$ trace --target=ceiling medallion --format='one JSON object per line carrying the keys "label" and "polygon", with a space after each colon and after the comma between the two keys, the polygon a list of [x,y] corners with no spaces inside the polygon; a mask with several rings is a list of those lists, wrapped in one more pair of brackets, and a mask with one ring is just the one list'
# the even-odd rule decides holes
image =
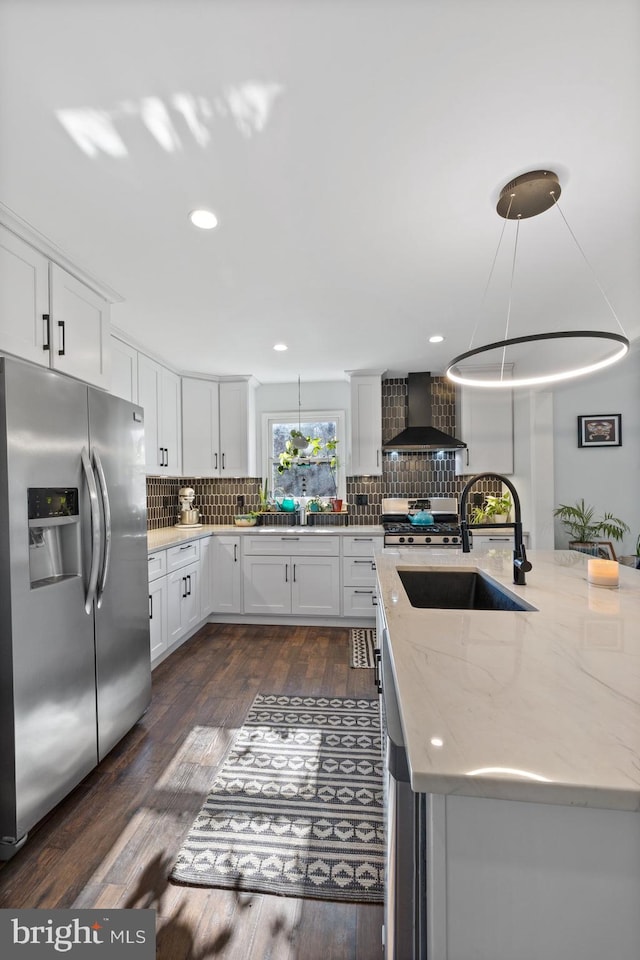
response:
{"label": "ceiling medallion", "polygon": [[[594,275],[594,280],[622,333],[584,330],[535,333],[518,337],[508,337],[520,220],[536,216],[555,206],[558,210],[583,258],[593,273],[592,268],[569,226],[558,203],[561,189],[557,174],[547,170],[536,170],[517,177],[505,185],[501,191],[496,208],[498,215],[505,219],[517,221],[509,297],[504,339],[471,349],[455,357],[446,368],[446,376],[457,384],[489,388],[508,388],[534,386],[562,381],[592,373],[619,361],[629,351],[629,341],[610,303]],[[591,363],[577,362],[552,373],[530,374],[521,377],[517,375],[517,364],[507,363],[507,349],[518,345],[570,340],[608,342],[615,346],[614,351]],[[477,357],[487,360],[484,355],[492,351],[501,351],[499,376],[486,375],[486,367],[477,371],[472,368],[460,371],[459,364]],[[505,376],[506,367],[513,369],[514,375]],[[489,279],[497,258],[496,251]],[[504,231],[504,227],[498,245],[498,251]]]}

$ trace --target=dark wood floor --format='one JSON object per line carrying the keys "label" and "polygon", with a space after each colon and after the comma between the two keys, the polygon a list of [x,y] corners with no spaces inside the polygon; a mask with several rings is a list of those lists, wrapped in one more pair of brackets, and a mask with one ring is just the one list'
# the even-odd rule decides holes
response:
{"label": "dark wood floor", "polygon": [[204,628],[153,672],[153,702],[144,717],[104,761],[54,812],[33,830],[24,848],[0,869],[0,907],[68,908],[73,907],[151,907],[157,911],[157,957],[161,960],[375,960],[382,957],[381,936],[382,906],[345,904],[179,886],[168,883],[167,876],[183,840],[208,791],[216,768],[241,724],[256,693],[375,696],[372,670],[349,667],[349,630],[342,628],[211,625]]}

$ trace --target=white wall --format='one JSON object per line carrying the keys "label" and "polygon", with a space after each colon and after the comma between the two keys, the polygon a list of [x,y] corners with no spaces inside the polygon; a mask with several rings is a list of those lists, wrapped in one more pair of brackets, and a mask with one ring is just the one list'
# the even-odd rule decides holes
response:
{"label": "white wall", "polygon": [[[628,523],[632,531],[623,541],[614,544],[617,556],[634,553],[636,539],[640,530],[640,343],[636,342],[626,359],[606,370],[554,389],[554,480],[555,504],[572,503],[582,498],[595,507],[599,516],[607,510]],[[577,416],[594,414],[621,414],[622,447],[578,448]],[[556,520],[556,546],[565,547],[568,539]]]}

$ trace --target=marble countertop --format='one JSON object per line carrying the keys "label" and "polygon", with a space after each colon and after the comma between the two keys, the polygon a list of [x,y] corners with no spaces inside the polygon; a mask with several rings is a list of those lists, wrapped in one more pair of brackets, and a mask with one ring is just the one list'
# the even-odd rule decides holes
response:
{"label": "marble countertop", "polygon": [[[571,551],[530,551],[533,568],[526,576],[527,586],[513,585],[511,548],[496,548],[488,553],[468,554],[443,550],[383,550],[375,552],[380,595],[389,631],[392,665],[414,791],[454,794],[640,811],[640,572],[620,565],[618,589],[601,588],[587,583],[587,556]],[[538,609],[530,612],[418,609],[410,605],[397,572],[398,568],[435,567],[478,567]]]}
{"label": "marble countertop", "polygon": [[240,527],[233,524],[204,524],[198,528],[181,528],[176,526],[147,531],[148,551],[168,548],[191,540],[213,535],[230,534],[267,536],[274,535],[281,537],[287,535],[298,536],[302,534],[312,537],[332,535],[345,536],[383,536],[383,529],[381,525],[291,526],[264,526]]}

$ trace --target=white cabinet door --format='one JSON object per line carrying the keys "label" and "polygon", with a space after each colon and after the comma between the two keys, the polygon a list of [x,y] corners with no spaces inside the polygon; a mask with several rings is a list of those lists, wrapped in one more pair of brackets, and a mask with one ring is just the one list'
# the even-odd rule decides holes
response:
{"label": "white cabinet door", "polygon": [[219,383],[220,421],[220,475],[224,477],[244,477],[256,475],[255,395],[253,386],[248,380],[240,381],[224,381]]}
{"label": "white cabinet door", "polygon": [[161,382],[159,365],[143,354],[138,354],[138,402],[144,408],[146,474],[159,475],[166,472],[164,465],[165,460],[164,449],[161,443],[160,435],[159,411]]}
{"label": "white cabinet door", "polygon": [[457,435],[467,444],[467,448],[456,452],[456,475],[473,475],[484,472],[491,472],[508,475],[514,473],[513,448],[513,392],[509,389],[486,389],[461,387],[458,397],[458,424]]}
{"label": "white cabinet door", "polygon": [[138,351],[117,337],[111,336],[111,379],[110,392],[114,395],[134,403],[138,404]]}
{"label": "white cabinet door", "polygon": [[55,369],[97,386],[108,388],[110,384],[110,307],[106,300],[56,264],[51,263],[49,269],[50,365]]}
{"label": "white cabinet door", "polygon": [[167,583],[165,577],[161,577],[149,583],[149,609],[150,631],[150,653],[152,665],[167,649]]}
{"label": "white cabinet door", "polygon": [[199,622],[200,616],[199,583],[199,561],[176,570],[166,578],[167,586],[167,620],[168,624],[167,641],[169,647]]}
{"label": "white cabinet door", "polygon": [[291,613],[291,563],[289,557],[259,556],[244,556],[242,561],[244,588],[244,613],[249,614],[262,614],[279,615]]}
{"label": "white cabinet door", "polygon": [[297,556],[291,558],[291,612],[295,614],[325,616],[340,616],[340,561],[338,557],[321,557]]}
{"label": "white cabinet door", "polygon": [[242,612],[242,569],[240,557],[240,537],[231,535],[216,536],[212,538],[213,557],[212,568],[212,608],[214,612],[234,614]]}
{"label": "white cabinet door", "polygon": [[138,354],[138,402],[145,410],[145,436],[146,470],[147,474],[159,476],[179,476],[181,472],[181,401],[180,378],[167,369],[143,354]]}
{"label": "white cabinet door", "polygon": [[186,477],[220,477],[219,424],[219,386],[217,382],[191,378],[182,378],[182,432],[183,472]]}
{"label": "white cabinet door", "polygon": [[4,227],[0,225],[0,352],[6,352],[42,365],[49,366],[48,333],[49,294],[48,259]]}
{"label": "white cabinet door", "polygon": [[382,475],[382,422],[381,375],[352,375],[350,379],[351,401],[351,475]]}

